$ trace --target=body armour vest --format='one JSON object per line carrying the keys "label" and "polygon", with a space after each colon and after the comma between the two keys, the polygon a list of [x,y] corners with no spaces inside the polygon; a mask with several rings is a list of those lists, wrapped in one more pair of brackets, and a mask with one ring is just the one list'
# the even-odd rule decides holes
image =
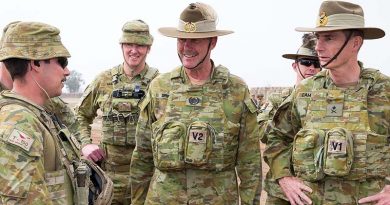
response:
{"label": "body armour vest", "polygon": [[[69,130],[61,123],[56,116],[46,112],[28,103],[12,98],[4,98],[0,102],[0,107],[10,104],[18,104],[28,108],[37,118],[51,134],[52,139],[44,139],[44,158],[56,156],[56,171],[47,171],[48,167],[54,166],[45,164],[45,171],[44,176],[48,191],[54,204],[78,204],[76,205],[93,204],[102,205],[111,204],[113,187],[112,182],[106,174],[94,163],[85,159],[82,159],[79,153],[80,144],[74,136],[70,134]],[[40,157],[39,152],[32,156]]]}
{"label": "body armour vest", "polygon": [[233,101],[235,99],[230,99],[228,84],[229,71],[224,67],[218,66],[212,81],[200,86],[188,84],[184,84],[182,78],[175,76],[181,70],[179,69],[172,73],[171,82],[171,87],[164,114],[158,120],[152,124],[152,145],[155,167],[161,170],[201,169],[206,170],[224,170],[233,169],[235,165],[238,146],[238,138],[240,127],[239,121],[236,123],[228,119],[225,113],[224,107],[224,103],[229,100]]}
{"label": "body armour vest", "polygon": [[[35,151],[29,152],[27,155],[37,157],[42,157],[48,161],[52,162],[55,164],[47,163],[44,164],[44,178],[47,190],[49,194],[52,204],[73,204],[75,203],[73,199],[74,189],[69,173],[67,173],[66,169],[61,160],[60,149],[57,145],[55,135],[50,136],[52,137],[44,138],[42,144],[44,145],[43,150],[43,156],[39,153]],[[36,107],[26,102],[12,98],[2,98],[0,101],[0,108],[7,105],[14,104],[22,106],[27,108],[33,113],[34,113],[39,120],[50,133],[53,133],[53,131],[50,127],[53,125],[49,116],[45,113],[43,109],[39,109]]]}
{"label": "body armour vest", "polygon": [[135,146],[135,135],[136,125],[139,115],[139,110],[138,103],[143,98],[151,80],[158,74],[158,70],[154,68],[149,67],[147,72],[144,76],[140,83],[132,83],[130,84],[119,81],[120,72],[119,72],[122,66],[117,66],[111,70],[113,91],[108,98],[103,107],[103,118],[102,135],[103,133],[102,143],[107,144],[125,146]]}
{"label": "body armour vest", "polygon": [[370,129],[368,108],[367,103],[367,98],[373,85],[377,71],[366,69],[362,72],[362,77],[357,86],[350,88],[342,89],[338,88],[332,84],[326,87],[326,77],[317,77],[311,87],[307,86],[303,86],[297,89],[297,105],[298,112],[301,118],[302,129],[297,133],[294,139],[292,160],[295,174],[299,177],[309,181],[317,181],[329,177],[334,177],[341,178],[345,180],[356,180],[361,181],[368,178],[381,177],[385,177],[389,175],[388,166],[390,155],[388,136],[379,134],[374,132]]}

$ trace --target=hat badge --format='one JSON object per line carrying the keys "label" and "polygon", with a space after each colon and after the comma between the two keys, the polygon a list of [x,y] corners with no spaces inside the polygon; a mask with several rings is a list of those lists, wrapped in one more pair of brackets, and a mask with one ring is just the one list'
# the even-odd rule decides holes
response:
{"label": "hat badge", "polygon": [[189,32],[191,33],[196,31],[196,25],[194,23],[190,22],[185,22],[184,29],[185,32]]}
{"label": "hat badge", "polygon": [[327,17],[325,12],[323,10],[320,14],[317,24],[319,25],[317,26],[326,26],[328,22],[328,17]]}

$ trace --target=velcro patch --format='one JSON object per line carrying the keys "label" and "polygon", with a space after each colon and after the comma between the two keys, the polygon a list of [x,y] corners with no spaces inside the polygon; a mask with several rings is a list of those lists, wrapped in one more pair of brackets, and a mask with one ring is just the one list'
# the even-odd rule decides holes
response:
{"label": "velcro patch", "polygon": [[22,148],[23,149],[27,151],[29,151],[34,141],[34,139],[29,136],[21,131],[14,129],[8,138],[7,142],[8,142]]}
{"label": "velcro patch", "polygon": [[189,142],[201,143],[204,144],[206,143],[207,135],[207,131],[205,130],[190,130],[189,135]]}
{"label": "velcro patch", "polygon": [[346,154],[346,148],[347,144],[346,140],[330,139],[328,142],[328,153],[342,154]]}
{"label": "velcro patch", "polygon": [[197,96],[193,96],[189,97],[186,101],[186,105],[191,106],[202,106],[202,98]]}
{"label": "velcro patch", "polygon": [[311,98],[311,94],[312,96],[311,92],[301,92],[299,93],[298,94],[298,98]]}
{"label": "velcro patch", "polygon": [[343,112],[343,104],[336,103],[334,104],[329,104],[327,105],[327,109],[326,116],[334,117],[338,117],[342,116]]}

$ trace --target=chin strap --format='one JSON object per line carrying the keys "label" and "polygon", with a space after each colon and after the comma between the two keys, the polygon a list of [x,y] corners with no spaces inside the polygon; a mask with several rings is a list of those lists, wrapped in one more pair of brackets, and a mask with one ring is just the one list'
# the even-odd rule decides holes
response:
{"label": "chin strap", "polygon": [[[191,69],[195,68],[201,64],[202,63],[203,63],[209,52],[211,45],[211,38],[209,38],[209,42],[207,51],[205,55],[201,61],[195,66],[191,68],[187,68],[187,69]],[[178,56],[182,64],[182,58],[181,60],[179,53]]]}

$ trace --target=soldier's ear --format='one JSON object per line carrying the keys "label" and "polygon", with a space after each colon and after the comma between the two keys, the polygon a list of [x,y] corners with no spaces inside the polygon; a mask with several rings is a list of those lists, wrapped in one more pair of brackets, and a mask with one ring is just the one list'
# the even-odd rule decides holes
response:
{"label": "soldier's ear", "polygon": [[40,67],[40,62],[36,60],[33,61],[33,62],[35,66]]}
{"label": "soldier's ear", "polygon": [[40,62],[36,60],[32,60],[29,62],[30,70],[35,70],[33,69],[37,70],[40,66]]}

